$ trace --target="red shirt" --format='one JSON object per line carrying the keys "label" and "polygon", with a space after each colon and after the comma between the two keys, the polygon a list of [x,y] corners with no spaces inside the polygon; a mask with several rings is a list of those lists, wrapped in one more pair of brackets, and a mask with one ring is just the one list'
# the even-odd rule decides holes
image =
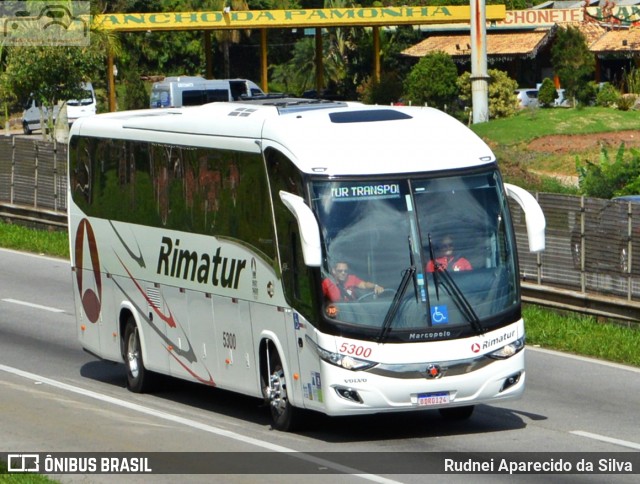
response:
{"label": "red shirt", "polygon": [[363,281],[355,275],[349,274],[343,286],[337,284],[332,278],[325,278],[322,283],[323,294],[332,302],[345,301],[354,301],[356,298],[356,294],[354,288],[358,287]]}
{"label": "red shirt", "polygon": [[[436,262],[439,270],[459,271],[472,270],[472,266],[468,260],[462,257],[458,258],[454,257],[447,257],[446,256],[442,257],[436,258]],[[431,259],[428,263],[426,268],[427,272],[434,272],[434,263]]]}

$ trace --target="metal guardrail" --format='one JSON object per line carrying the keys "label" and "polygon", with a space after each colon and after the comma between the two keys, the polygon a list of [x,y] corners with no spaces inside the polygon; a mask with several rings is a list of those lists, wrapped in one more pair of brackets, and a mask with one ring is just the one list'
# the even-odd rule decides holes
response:
{"label": "metal guardrail", "polygon": [[66,211],[64,212],[33,208],[25,206],[15,205],[0,203],[0,219],[12,221],[18,221],[26,225],[47,228],[66,230],[67,226],[67,216]]}
{"label": "metal guardrail", "polygon": [[[554,194],[536,194],[547,221],[547,249],[541,254],[529,254],[524,214],[517,204],[511,205],[519,255],[523,300],[529,303],[627,321],[631,324],[640,325],[640,205],[574,196]],[[66,161],[67,145],[24,136],[0,137],[0,218],[15,220],[34,226],[45,226],[60,229],[66,228],[66,198],[67,184]]]}
{"label": "metal guardrail", "polygon": [[0,202],[10,206],[29,208],[38,211],[66,212],[67,174],[66,170],[67,144],[47,141],[35,136],[6,136],[0,138]]}
{"label": "metal guardrail", "polygon": [[628,326],[634,326],[640,328],[640,303],[619,298],[590,293],[580,292],[555,287],[521,282],[523,302],[565,311],[578,312],[598,317],[617,320],[626,322]]}

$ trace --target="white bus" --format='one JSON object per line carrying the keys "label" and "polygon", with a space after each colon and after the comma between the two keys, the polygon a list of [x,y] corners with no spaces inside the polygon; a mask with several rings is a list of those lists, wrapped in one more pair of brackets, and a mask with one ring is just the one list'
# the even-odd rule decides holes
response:
{"label": "white bus", "polygon": [[[452,117],[431,108],[370,106],[354,103],[283,99],[209,104],[198,107],[113,113],[78,120],[72,127],[69,148],[69,233],[79,340],[87,351],[101,358],[125,364],[129,390],[145,392],[160,373],[262,398],[269,403],[274,428],[290,431],[309,409],[333,416],[437,409],[447,418],[468,418],[475,405],[520,397],[525,385],[524,346],[525,342],[515,238],[506,196],[514,196],[526,215],[530,251],[544,249],[545,218],[535,199],[522,188],[504,184],[493,153],[481,139]],[[470,271],[440,262],[439,241],[446,235],[454,240]],[[337,283],[336,266],[351,269],[349,297],[327,298],[322,288]]]}

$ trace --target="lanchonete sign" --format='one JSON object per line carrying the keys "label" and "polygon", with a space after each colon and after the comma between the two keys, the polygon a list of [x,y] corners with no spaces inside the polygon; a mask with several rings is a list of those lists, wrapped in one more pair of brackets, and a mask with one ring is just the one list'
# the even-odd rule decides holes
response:
{"label": "lanchonete sign", "polygon": [[636,6],[617,6],[612,8],[589,7],[586,9],[581,8],[567,9],[541,9],[519,10],[507,11],[504,20],[497,22],[497,25],[506,26],[546,26],[558,23],[577,23],[587,21],[598,22],[608,24],[626,26],[637,24],[640,20],[640,7]]}

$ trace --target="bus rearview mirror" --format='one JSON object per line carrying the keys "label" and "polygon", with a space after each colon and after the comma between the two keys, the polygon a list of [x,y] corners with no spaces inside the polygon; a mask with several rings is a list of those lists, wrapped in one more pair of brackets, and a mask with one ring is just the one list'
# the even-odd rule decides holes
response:
{"label": "bus rearview mirror", "polygon": [[310,207],[305,203],[303,198],[285,191],[280,191],[279,195],[282,201],[297,219],[299,229],[303,255],[305,265],[312,267],[320,267],[322,258],[321,253],[320,233],[317,221]]}
{"label": "bus rearview mirror", "polygon": [[545,234],[546,222],[544,214],[540,206],[537,201],[529,192],[522,188],[514,185],[505,183],[504,185],[508,196],[518,203],[523,210],[525,214],[528,238],[529,242],[529,248],[530,252],[542,252],[545,248]]}

